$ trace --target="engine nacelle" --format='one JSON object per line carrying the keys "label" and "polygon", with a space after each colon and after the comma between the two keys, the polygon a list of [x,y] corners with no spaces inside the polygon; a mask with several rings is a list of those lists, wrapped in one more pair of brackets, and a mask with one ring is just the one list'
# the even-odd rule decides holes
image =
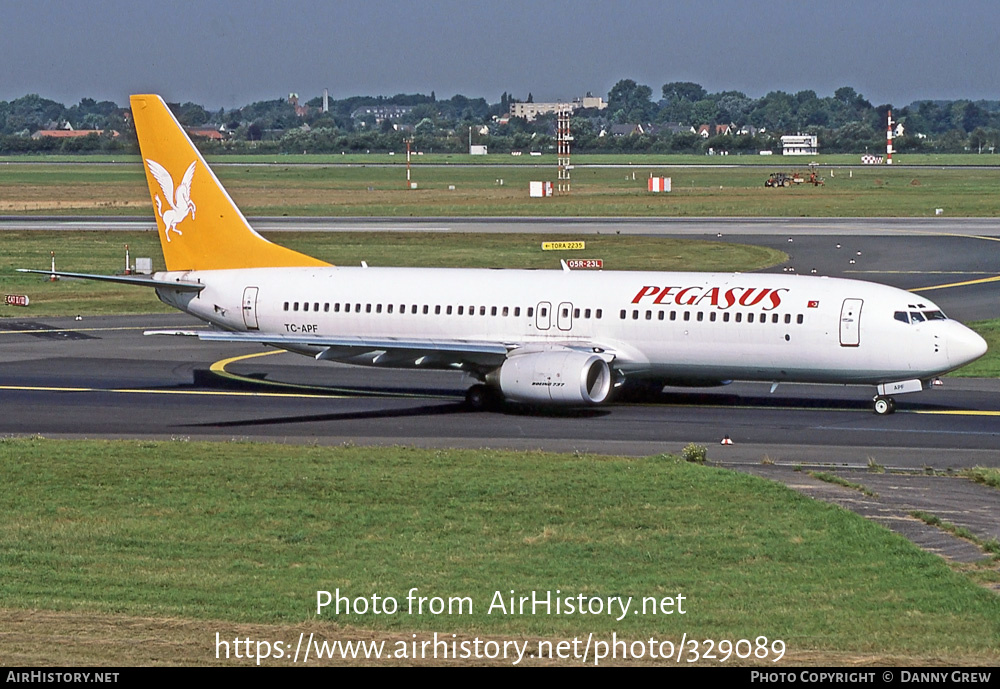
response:
{"label": "engine nacelle", "polygon": [[526,403],[568,405],[601,404],[608,398],[612,384],[612,376],[607,362],[596,354],[567,350],[556,350],[513,355],[504,362],[495,378],[504,396],[509,400]]}

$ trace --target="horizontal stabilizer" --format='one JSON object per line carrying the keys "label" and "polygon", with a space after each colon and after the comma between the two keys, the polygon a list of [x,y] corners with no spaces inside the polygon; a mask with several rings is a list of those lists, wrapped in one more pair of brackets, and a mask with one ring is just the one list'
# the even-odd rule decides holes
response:
{"label": "horizontal stabilizer", "polygon": [[63,278],[69,278],[93,280],[159,288],[164,288],[182,292],[198,292],[205,288],[205,284],[175,280],[160,280],[149,277],[118,275],[108,275],[76,273],[46,270],[24,269],[17,269],[17,272],[38,274]]}

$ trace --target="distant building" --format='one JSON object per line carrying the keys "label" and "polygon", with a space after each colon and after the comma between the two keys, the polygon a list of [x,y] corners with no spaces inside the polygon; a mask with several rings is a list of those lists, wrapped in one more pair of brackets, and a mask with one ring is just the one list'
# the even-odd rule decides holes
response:
{"label": "distant building", "polygon": [[[61,129],[48,129],[46,130],[38,130],[31,135],[31,139],[52,138],[76,138],[88,136],[93,134],[99,136],[103,134],[105,130],[83,130]],[[111,129],[111,136],[115,138],[119,137],[119,132]]]}
{"label": "distant building", "polygon": [[692,126],[688,125],[684,125],[678,122],[668,122],[659,126],[655,133],[659,133],[665,131],[672,135],[679,134],[693,134],[697,133],[696,129]]}
{"label": "distant building", "polygon": [[588,93],[584,98],[578,98],[570,102],[531,103],[513,102],[510,107],[510,116],[523,118],[529,122],[539,116],[567,111],[572,112],[578,109],[594,108],[600,110],[606,109],[609,105],[600,97],[594,97]]}
{"label": "distant building", "polygon": [[220,141],[226,139],[225,128],[220,126],[206,125],[207,126],[191,127],[184,128],[189,135],[198,138]]}
{"label": "distant building", "polygon": [[816,155],[818,152],[818,138],[814,135],[787,135],[781,137],[782,155]]}
{"label": "distant building", "polygon": [[309,114],[310,108],[306,105],[299,105],[299,95],[296,93],[290,93],[288,97],[288,102],[294,109],[298,117],[304,117]]}
{"label": "distant building", "polygon": [[716,124],[712,125],[704,124],[698,128],[696,133],[703,138],[707,139],[713,136],[728,135],[732,135],[733,126],[729,124]]}
{"label": "distant building", "polygon": [[413,106],[385,105],[369,105],[356,108],[351,114],[351,118],[355,120],[367,120],[374,119],[376,124],[380,124],[385,120],[398,120],[410,114],[413,110]]}
{"label": "distant building", "polygon": [[610,134],[615,137],[638,135],[643,135],[645,132],[642,125],[637,123],[635,124],[627,123],[625,124],[613,124],[610,130]]}

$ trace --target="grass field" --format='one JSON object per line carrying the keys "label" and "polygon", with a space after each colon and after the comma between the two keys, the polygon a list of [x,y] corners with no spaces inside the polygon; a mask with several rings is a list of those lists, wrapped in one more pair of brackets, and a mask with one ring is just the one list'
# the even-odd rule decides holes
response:
{"label": "grass field", "polygon": [[979,334],[987,341],[988,347],[987,355],[949,375],[965,377],[975,377],[996,378],[1000,377],[1000,319],[994,319],[965,323]]}
{"label": "grass field", "polygon": [[[361,633],[370,638],[396,638],[432,631],[499,638],[570,638],[578,636],[673,639],[782,639],[788,649],[785,663],[855,663],[996,665],[1000,660],[1000,599],[979,584],[998,579],[989,563],[960,571],[885,529],[839,508],[807,499],[776,483],[664,456],[638,459],[507,452],[303,447],[240,443],[8,440],[0,442],[3,523],[0,527],[0,598],[4,608],[64,611],[66,621],[83,612],[141,627],[142,618],[173,620],[185,627],[190,657],[163,657],[164,662],[210,663],[215,630],[228,638],[237,624],[269,624],[277,638],[296,636],[302,623],[331,639]],[[505,596],[559,590],[562,595],[660,597],[685,595],[687,614],[590,615],[486,614],[498,590]],[[316,615],[316,590],[340,591],[353,597],[392,596],[403,605],[412,586],[424,596],[471,598],[471,614]],[[94,660],[100,648],[64,639],[58,652]],[[14,664],[37,664],[51,659],[26,647]]]}
{"label": "grass field", "polygon": [[[825,169],[826,185],[770,189],[762,185],[771,170],[803,170],[803,164],[779,159],[765,169],[753,166],[629,168],[629,157],[620,158],[627,167],[578,167],[573,170],[572,193],[544,199],[527,198],[530,180],[556,180],[555,164],[495,166],[477,165],[414,165],[412,176],[419,189],[405,190],[405,171],[399,165],[256,165],[246,161],[214,168],[219,177],[246,215],[339,216],[510,216],[685,217],[716,216],[839,217],[933,217],[939,207],[947,217],[1000,217],[1000,169],[883,168]],[[0,164],[0,214],[84,214],[152,216],[151,205],[140,165],[64,164]],[[646,178],[653,174],[672,177],[672,192],[656,195],[646,191]]]}

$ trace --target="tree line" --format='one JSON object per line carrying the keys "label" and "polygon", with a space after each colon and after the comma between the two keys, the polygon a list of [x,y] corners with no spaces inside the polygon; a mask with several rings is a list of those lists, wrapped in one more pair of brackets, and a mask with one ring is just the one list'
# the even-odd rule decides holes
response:
{"label": "tree line", "polygon": [[[894,147],[899,152],[992,152],[1000,146],[1000,101],[918,101],[897,109],[890,104],[874,105],[848,85],[823,98],[810,90],[793,93],[774,91],[755,99],[735,90],[712,93],[693,81],[664,83],[656,100],[650,87],[624,78],[608,92],[606,109],[576,109],[571,120],[574,153],[707,153],[754,154],[761,150],[780,150],[779,138],[786,134],[816,134],[821,153],[859,153],[884,151],[887,113],[890,109],[906,133],[895,138]],[[414,151],[465,153],[469,142],[488,145],[490,152],[529,151],[551,152],[555,150],[556,115],[541,116],[532,121],[505,116],[518,98],[504,91],[497,103],[458,95],[441,100],[433,93],[332,99],[324,113],[320,96],[298,105],[285,98],[255,102],[237,109],[213,111],[193,102],[169,104],[179,121],[187,127],[211,127],[225,131],[223,140],[199,140],[198,145],[207,153],[338,153],[402,151],[408,139]],[[0,103],[0,153],[138,152],[128,110],[114,103],[86,98],[70,107],[34,94]],[[35,131],[69,127],[79,130],[103,130],[101,134],[70,138],[31,138]],[[731,132],[704,137],[692,131],[702,125],[731,125]],[[612,129],[625,123],[640,134],[618,135]]]}

